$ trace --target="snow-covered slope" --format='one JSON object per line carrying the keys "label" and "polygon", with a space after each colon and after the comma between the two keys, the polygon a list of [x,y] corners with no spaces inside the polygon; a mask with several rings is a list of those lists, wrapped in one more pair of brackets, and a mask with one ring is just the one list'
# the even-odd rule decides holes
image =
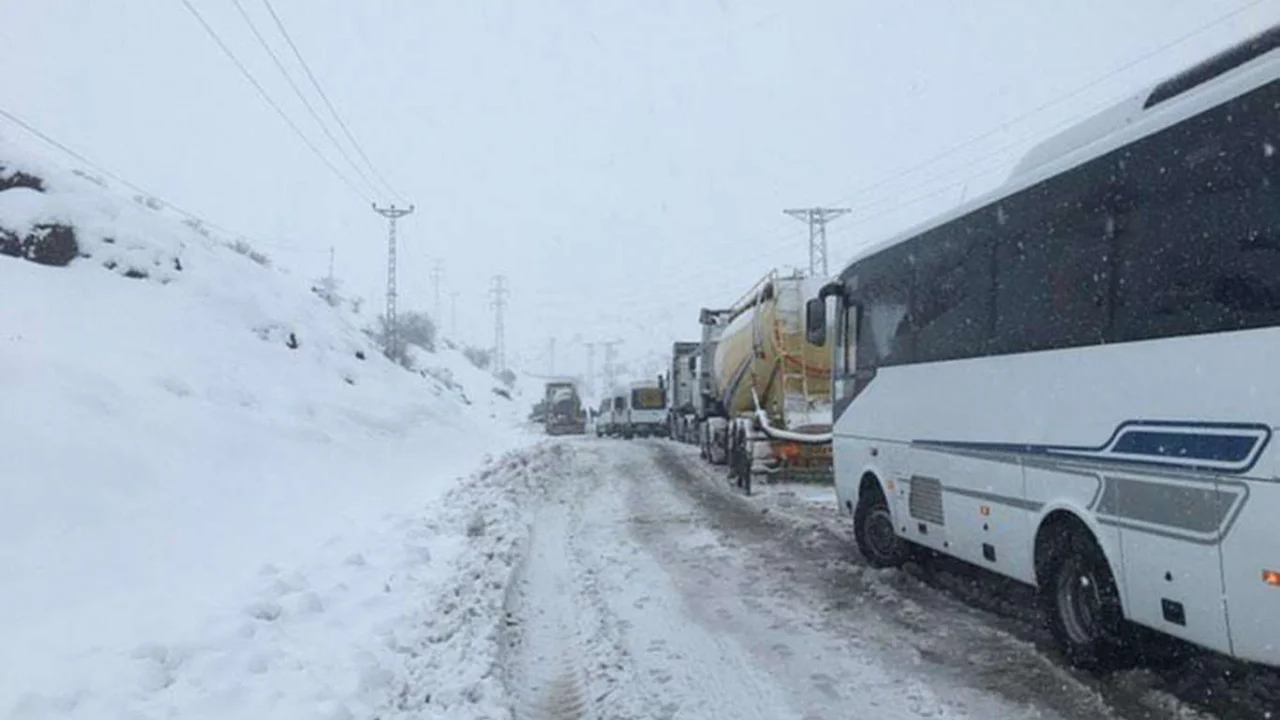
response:
{"label": "snow-covered slope", "polygon": [[[417,511],[441,497],[485,455],[523,441],[508,421],[528,409],[493,393],[494,378],[457,369],[454,384],[403,370],[382,357],[359,328],[371,321],[323,302],[303,281],[256,261],[246,246],[190,223],[152,199],[132,196],[93,174],[61,166],[14,136],[0,135],[0,179],[20,170],[43,179],[44,191],[19,186],[0,190],[0,227],[21,238],[42,224],[74,227],[81,256],[63,268],[0,255],[0,585],[0,717],[16,708],[37,716],[74,712],[92,686],[118,664],[146,661],[148,644],[187,637],[209,617],[241,602],[265,565],[288,568],[385,532],[391,518]],[[452,368],[460,357],[449,353],[436,360]]]}

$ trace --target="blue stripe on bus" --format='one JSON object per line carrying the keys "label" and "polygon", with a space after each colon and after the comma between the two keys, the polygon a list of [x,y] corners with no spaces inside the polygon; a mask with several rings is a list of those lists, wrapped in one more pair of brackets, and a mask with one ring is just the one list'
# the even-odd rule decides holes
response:
{"label": "blue stripe on bus", "polygon": [[1261,438],[1257,436],[1240,435],[1194,434],[1162,431],[1134,430],[1123,433],[1110,452],[1164,457],[1237,463],[1246,460]]}
{"label": "blue stripe on bus", "polygon": [[[1264,424],[1170,421],[1130,420],[1119,424],[1105,444],[1096,446],[1047,445],[937,440],[914,440],[913,445],[1017,454],[1086,459],[1097,462],[1156,465],[1175,468],[1218,472],[1245,473],[1254,467],[1271,437],[1271,429]],[[1196,432],[1204,429],[1241,431],[1254,434],[1223,434]],[[1233,468],[1196,464],[1200,461],[1243,464]],[[1151,460],[1135,458],[1134,454],[1146,456]],[[1112,453],[1125,453],[1125,458]]]}

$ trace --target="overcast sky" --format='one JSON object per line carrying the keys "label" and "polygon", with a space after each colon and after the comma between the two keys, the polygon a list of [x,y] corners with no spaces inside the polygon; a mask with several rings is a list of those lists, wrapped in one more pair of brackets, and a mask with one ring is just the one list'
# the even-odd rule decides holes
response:
{"label": "overcast sky", "polygon": [[[557,337],[557,371],[579,371],[586,362],[580,340],[622,339],[620,355],[638,369],[678,339],[696,339],[698,308],[728,304],[773,266],[807,264],[806,228],[781,213],[785,207],[838,204],[855,210],[830,226],[833,272],[858,248],[996,184],[1027,144],[1279,20],[1280,0],[628,0],[272,0],[274,7],[375,166],[418,210],[401,224],[401,306],[432,311],[431,265],[437,257],[445,268],[443,322],[449,326],[449,292],[458,292],[459,335],[475,343],[492,343],[492,314],[485,299],[491,276],[504,273],[511,288],[508,343],[532,371],[546,370],[548,338]],[[325,167],[261,99],[178,0],[0,0],[0,106],[160,196],[261,241],[277,262],[306,277],[324,274],[331,245],[347,289],[382,304],[385,273],[385,224],[368,206],[395,198],[352,190]],[[190,0],[317,147],[360,184],[271,63],[230,0]],[[298,69],[260,0],[239,0],[291,70]],[[870,192],[862,190],[980,135],[982,140]],[[0,121],[0,135],[18,131]]]}

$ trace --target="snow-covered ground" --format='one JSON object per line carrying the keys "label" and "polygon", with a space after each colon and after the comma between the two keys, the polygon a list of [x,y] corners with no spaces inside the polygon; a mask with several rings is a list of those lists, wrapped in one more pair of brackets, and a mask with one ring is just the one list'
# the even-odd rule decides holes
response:
{"label": "snow-covered ground", "polygon": [[422,583],[446,581],[450,559],[467,545],[448,529],[428,529],[465,506],[444,499],[483,459],[534,439],[516,427],[532,403],[450,349],[417,355],[422,373],[409,372],[383,358],[362,330],[374,320],[343,302],[334,308],[311,291],[311,283],[270,265],[236,240],[188,223],[155,200],[130,195],[107,179],[53,162],[7,135],[0,137],[0,179],[20,170],[43,179],[44,191],[19,186],[0,191],[0,227],[21,236],[39,224],[68,224],[78,235],[80,258],[61,268],[0,255],[0,439],[0,639],[0,716],[92,718],[174,713],[183,717],[317,717],[330,697],[349,695],[348,673],[373,667],[359,682],[364,697],[376,699],[380,674],[362,654],[379,652],[386,639],[369,633],[406,612]]}

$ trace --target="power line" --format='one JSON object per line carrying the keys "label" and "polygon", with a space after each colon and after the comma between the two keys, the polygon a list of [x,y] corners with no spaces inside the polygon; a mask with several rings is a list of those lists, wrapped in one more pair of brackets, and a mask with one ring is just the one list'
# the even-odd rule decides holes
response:
{"label": "power line", "polygon": [[367,186],[376,193],[378,189],[372,182],[361,167],[355,163],[345,149],[337,140],[295,81],[245,10],[240,0],[232,0],[235,7],[259,43],[267,53],[290,87],[325,135],[346,161],[356,172]]}
{"label": "power line", "polygon": [[1209,29],[1236,17],[1269,0],[1252,0],[1244,5],[1155,48],[1105,73],[1066,93],[1039,105],[937,154],[888,177],[875,181],[856,190],[853,196],[834,204],[848,203],[854,198],[914,173],[964,149],[996,135],[1010,127],[1080,95],[1098,86],[1104,82]]}
{"label": "power line", "polygon": [[[897,198],[891,195],[865,201],[858,198],[909,176],[1028,119],[1098,86],[1104,82],[1201,33],[1236,17],[1269,0],[1252,0],[1238,8],[1175,38],[1117,67],[1064,94],[1020,114],[960,143],[945,149],[925,160],[860,187],[850,195],[831,205],[854,205],[855,214]],[[937,195],[966,181],[990,174],[995,170],[989,168],[925,197],[895,204],[869,217],[854,218],[832,234],[843,234],[871,219],[886,215],[900,208]],[[1058,129],[1075,124],[1081,118],[1074,116],[1034,134],[1006,144],[970,163],[983,163],[1002,153],[1008,152]],[[971,169],[971,167],[956,167],[938,173],[908,189],[919,189],[956,172]],[[786,242],[797,236],[799,232],[789,232],[773,241]],[[1090,112],[1106,109],[1118,101],[1111,101]],[[724,241],[740,245],[740,241],[730,238]],[[763,241],[764,235],[773,233],[769,231],[756,236]]]}
{"label": "power line", "polygon": [[[1129,61],[1063,95],[1042,104],[977,136],[949,148],[920,163],[864,186],[842,202],[851,203],[855,198],[906,177],[962,150],[995,135],[1009,127],[1094,88],[1103,82],[1213,27],[1235,17],[1269,0],[1254,0]],[[855,208],[854,217],[831,234],[836,235],[846,234],[870,221],[939,195],[1001,169],[997,166],[967,175],[956,181],[924,195],[905,200],[898,196],[885,196],[868,201]],[[1078,115],[1067,118],[1043,130],[1006,144],[974,160],[966,167],[951,168],[935,174],[906,190],[911,191],[923,189],[945,177],[986,162],[1061,129],[1075,125],[1082,119]],[[1110,107],[1124,98],[1120,97],[1098,105],[1084,113],[1085,117]],[[890,200],[899,200],[874,213],[863,214],[869,209]],[[750,262],[766,256],[767,251],[738,259]],[[788,240],[797,235],[793,231],[779,240]]]}
{"label": "power line", "polygon": [[237,232],[185,209],[116,173],[57,140],[11,112],[0,107],[0,115],[37,138],[123,186],[152,200],[188,219],[229,236],[244,238],[253,244],[298,252],[319,252],[285,244],[262,241]]}
{"label": "power line", "polygon": [[306,146],[346,185],[355,193],[366,201],[373,202],[325,156],[271,97],[247,68],[235,55],[189,0],[181,0],[184,5],[228,58],[234,63],[241,73],[257,91],[262,99],[279,115]]}
{"label": "power line", "polygon": [[[1255,0],[1236,9],[1122,65],[1065,95],[1059,97],[998,126],[991,131],[942,152],[925,162],[864,187],[857,192],[865,193],[899,179],[997,133],[1008,127],[1095,87],[1110,78],[1214,26],[1233,18],[1266,1]],[[907,207],[939,196],[1003,169],[1002,164],[964,176],[946,185],[914,197],[888,196],[871,200],[855,210],[854,216],[831,234],[836,235],[848,233],[871,221]],[[982,156],[964,167],[955,167],[935,174],[907,190],[923,190],[938,181],[959,171],[972,170],[974,165],[985,163],[1029,143],[1042,139],[1046,134],[1077,124],[1083,116],[1074,115],[1039,131],[1032,133]],[[651,296],[654,288],[668,288],[674,290],[688,290],[671,299],[683,305],[694,291],[698,293],[699,302],[704,302],[740,283],[725,276],[723,282],[712,280],[709,286],[702,272],[685,279],[670,276],[648,291]],[[750,264],[780,256],[782,249],[772,248],[738,257],[727,265],[736,272]],[[1082,115],[1087,117],[1112,106],[1132,93],[1127,94],[1098,105]],[[899,200],[876,212],[867,214],[870,208],[883,204],[888,200]],[[789,240],[799,233],[790,231],[783,239]],[[630,296],[625,294],[621,300],[624,305]]]}
{"label": "power line", "polygon": [[372,162],[341,117],[286,29],[281,19],[275,10],[270,0],[263,0],[277,27],[301,65],[310,81],[347,138],[373,174],[391,194],[403,200],[404,196],[388,183]]}

